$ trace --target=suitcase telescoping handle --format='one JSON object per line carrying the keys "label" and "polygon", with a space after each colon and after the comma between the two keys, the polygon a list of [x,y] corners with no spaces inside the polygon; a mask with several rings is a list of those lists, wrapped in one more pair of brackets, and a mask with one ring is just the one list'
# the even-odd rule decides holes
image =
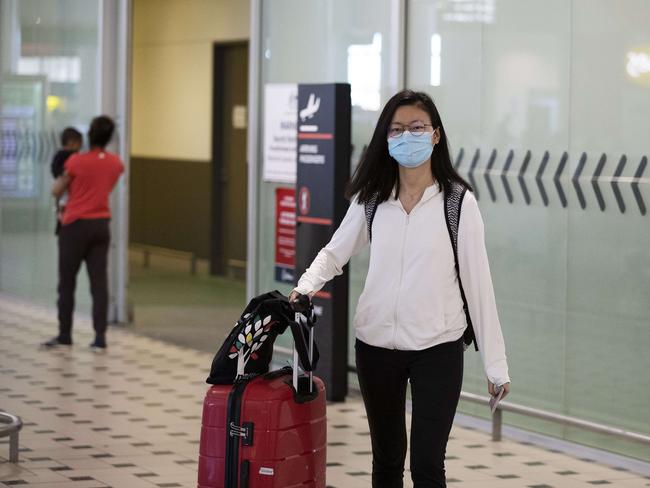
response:
{"label": "suitcase telescoping handle", "polygon": [[[295,313],[295,320],[297,324],[307,323],[309,331],[309,343],[308,347],[309,359],[310,364],[313,364],[314,336],[313,323],[312,319],[313,309],[309,296],[300,294],[291,304]],[[296,392],[298,392],[298,379],[299,359],[298,352],[294,338],[293,357],[293,386]],[[309,387],[309,393],[313,393],[313,371],[308,371]]]}

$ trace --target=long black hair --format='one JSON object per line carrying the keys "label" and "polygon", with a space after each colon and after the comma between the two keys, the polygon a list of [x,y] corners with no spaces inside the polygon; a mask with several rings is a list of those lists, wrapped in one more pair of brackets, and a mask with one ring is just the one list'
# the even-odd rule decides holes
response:
{"label": "long black hair", "polygon": [[359,203],[367,203],[376,195],[378,204],[388,200],[394,188],[398,198],[399,194],[399,178],[398,163],[389,155],[387,140],[388,133],[394,114],[399,107],[407,105],[412,105],[422,109],[429,114],[433,128],[438,127],[440,132],[440,140],[434,148],[431,158],[431,169],[433,177],[443,192],[450,191],[451,182],[457,182],[472,190],[471,186],[458,174],[451,162],[446,134],[438,111],[433,101],[426,93],[409,90],[403,90],[394,95],[386,104],[379,118],[371,140],[346,190],[346,197],[350,199],[357,193]]}

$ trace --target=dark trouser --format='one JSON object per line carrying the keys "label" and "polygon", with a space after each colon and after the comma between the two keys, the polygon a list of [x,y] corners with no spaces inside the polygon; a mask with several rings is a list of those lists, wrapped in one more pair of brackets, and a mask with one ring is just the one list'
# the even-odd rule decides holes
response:
{"label": "dark trouser", "polygon": [[94,329],[98,338],[104,339],[107,323],[108,293],[107,264],[108,252],[110,238],[109,219],[92,219],[88,220],[78,220],[70,224],[61,226],[59,237],[59,274],[58,297],[59,341],[70,342],[73,319],[74,301],[77,275],[82,261],[85,261],[90,283],[93,304],[92,311]]}
{"label": "dark trouser", "polygon": [[446,487],[444,463],[446,447],[460,395],[463,372],[463,348],[462,338],[457,341],[445,343],[420,351],[398,351],[371,346],[356,340],[356,361],[359,381],[369,423],[373,455],[372,484],[373,488],[391,488],[403,486],[403,475],[407,444],[405,417],[405,407],[407,380],[411,382],[412,409],[410,462],[414,488]]}

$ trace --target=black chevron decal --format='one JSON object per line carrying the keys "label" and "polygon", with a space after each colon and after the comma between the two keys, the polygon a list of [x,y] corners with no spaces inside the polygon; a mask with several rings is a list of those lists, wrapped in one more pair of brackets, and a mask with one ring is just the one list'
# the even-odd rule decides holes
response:
{"label": "black chevron decal", "polygon": [[528,167],[531,157],[531,152],[532,151],[528,150],[525,156],[518,176],[518,180],[520,184],[526,205],[530,205],[531,201],[530,195],[527,188],[524,177]]}
{"label": "black chevron decal", "polygon": [[468,178],[470,183],[474,190],[475,197],[478,201],[479,197],[479,191],[474,176],[474,172],[478,163],[480,156],[480,152],[478,148],[477,148],[474,155],[468,174]]}
{"label": "black chevron decal", "polygon": [[577,169],[575,173],[572,178],[572,182],[576,192],[576,194],[582,209],[586,209],[586,201],[579,182],[579,179],[583,170],[587,160],[587,156],[585,152],[583,152],[580,158]]}
{"label": "black chevron decal", "polygon": [[501,180],[509,203],[513,203],[513,197],[507,178],[507,174],[510,168],[514,155],[514,151],[510,150],[506,159],[505,165],[501,175]]}
{"label": "black chevron decal", "polygon": [[605,203],[601,192],[598,183],[598,179],[601,175],[607,159],[606,155],[603,153],[600,159],[595,172],[591,179],[593,188],[601,211],[605,211]]}
{"label": "black chevron decal", "polygon": [[622,173],[626,163],[627,159],[626,155],[622,155],[618,165],[613,176],[611,184],[614,195],[621,213],[625,213],[626,207],[620,190],[618,184],[618,180]]}
{"label": "black chevron decal", "polygon": [[490,194],[491,200],[496,203],[496,194],[490,177],[490,173],[494,165],[496,158],[497,153],[495,148],[491,153],[485,173],[484,177]]}
{"label": "black chevron decal", "polygon": [[462,160],[464,156],[464,150],[465,149],[461,148],[457,156],[456,160],[454,164],[454,166],[457,170],[459,168],[462,162]]}
{"label": "black chevron decal", "polygon": [[549,200],[547,195],[542,181],[542,177],[548,163],[550,155],[548,151],[545,151],[537,173],[536,175],[536,179],[539,191],[543,202],[545,206],[549,206]]}
{"label": "black chevron decal", "polygon": [[647,157],[643,156],[641,160],[638,168],[634,176],[634,180],[631,185],[633,193],[634,193],[641,215],[646,215],[646,206],[639,189],[639,181],[643,174],[647,164]]}
{"label": "black chevron decal", "polygon": [[564,170],[566,163],[568,159],[568,153],[564,152],[562,156],[555,174],[553,179],[562,205],[566,209],[568,202],[562,186],[560,181],[561,175]]}

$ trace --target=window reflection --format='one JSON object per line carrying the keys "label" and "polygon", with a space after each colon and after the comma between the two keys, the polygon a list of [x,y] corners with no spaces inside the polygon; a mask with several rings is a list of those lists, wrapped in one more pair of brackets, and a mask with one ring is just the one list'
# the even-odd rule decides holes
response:
{"label": "window reflection", "polygon": [[18,61],[17,74],[22,75],[46,75],[50,82],[58,82],[63,83],[67,82],[74,83],[79,83],[81,76],[81,59],[77,56],[49,56],[47,57],[20,57]]}
{"label": "window reflection", "polygon": [[496,0],[449,0],[443,4],[443,13],[442,17],[444,21],[450,22],[469,23],[483,23],[490,24],[495,21],[495,4]]}
{"label": "window reflection", "polygon": [[440,86],[441,80],[441,38],[440,34],[433,34],[431,37],[431,67],[430,84],[433,86]]}
{"label": "window reflection", "polygon": [[382,36],[381,33],[374,33],[372,43],[368,44],[350,45],[348,49],[347,67],[348,81],[351,86],[351,102],[353,106],[357,106],[364,110],[373,111],[378,111],[380,108],[381,62]]}
{"label": "window reflection", "polygon": [[626,71],[629,76],[636,81],[639,82],[643,80],[648,84],[650,84],[650,47],[645,50],[640,49],[628,52],[627,55]]}

